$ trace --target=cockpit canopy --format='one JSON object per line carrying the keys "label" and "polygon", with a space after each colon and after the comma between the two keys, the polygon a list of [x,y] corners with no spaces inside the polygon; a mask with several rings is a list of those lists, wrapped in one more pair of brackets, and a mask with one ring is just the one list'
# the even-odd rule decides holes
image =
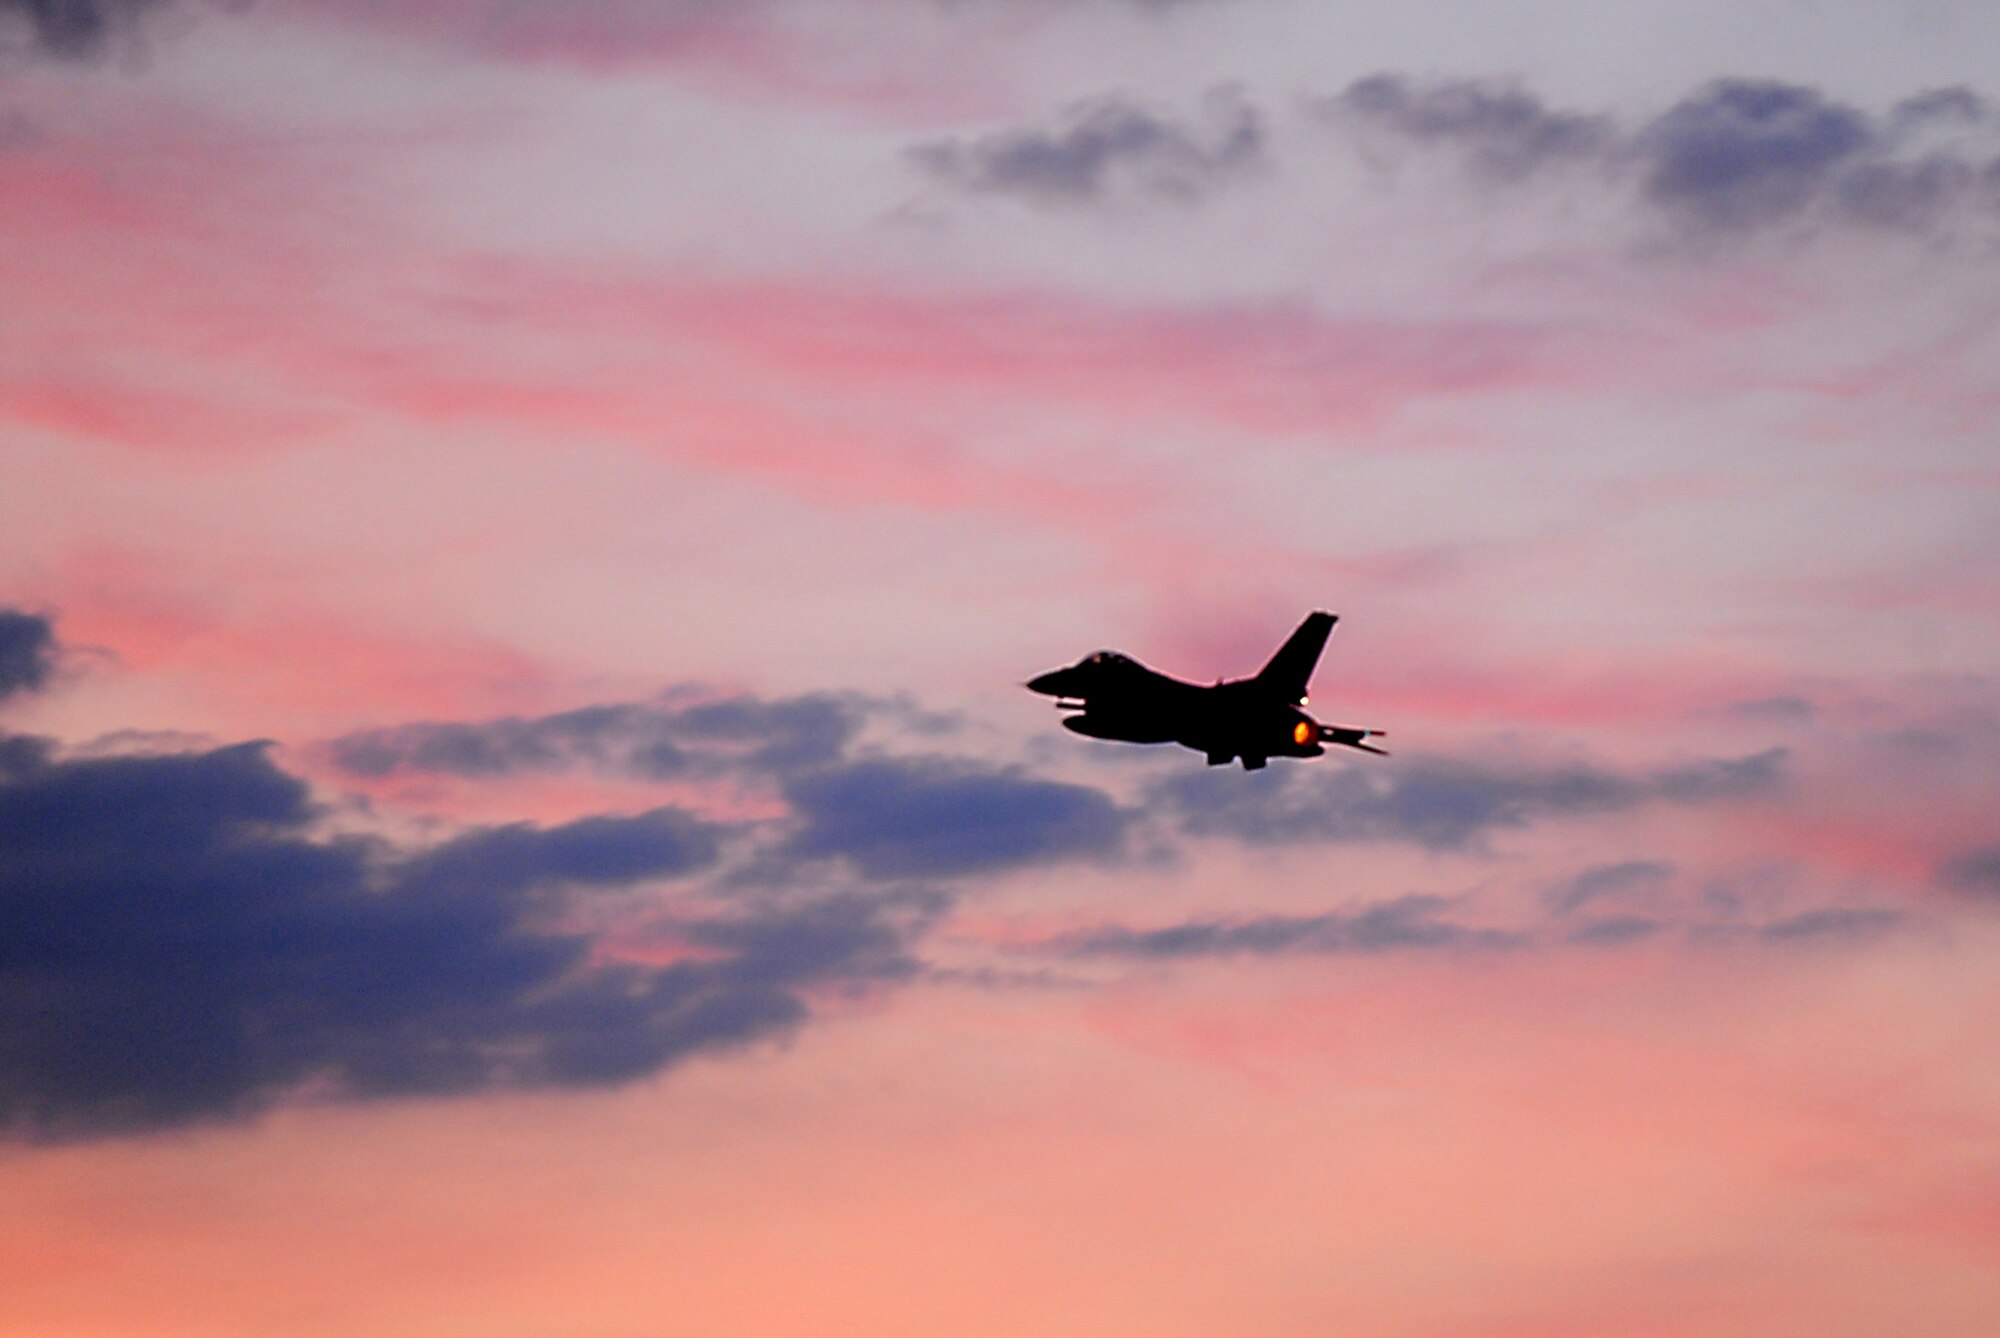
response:
{"label": "cockpit canopy", "polygon": [[1134,663],[1129,658],[1115,651],[1103,650],[1089,656],[1080,663],[1090,666],[1128,666]]}

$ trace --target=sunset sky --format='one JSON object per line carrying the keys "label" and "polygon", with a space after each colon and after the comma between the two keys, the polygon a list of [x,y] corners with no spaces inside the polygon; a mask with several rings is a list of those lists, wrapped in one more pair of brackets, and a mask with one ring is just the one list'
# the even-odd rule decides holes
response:
{"label": "sunset sky", "polygon": [[[1991,1338],[2000,1300],[2000,8],[1986,0],[514,0],[0,0],[0,1333],[38,1338],[845,1338]],[[1393,754],[1209,769],[1195,753],[1078,739],[1022,681],[1105,646],[1198,682],[1251,672],[1312,608],[1340,614],[1311,699],[1322,721],[1386,729]]]}

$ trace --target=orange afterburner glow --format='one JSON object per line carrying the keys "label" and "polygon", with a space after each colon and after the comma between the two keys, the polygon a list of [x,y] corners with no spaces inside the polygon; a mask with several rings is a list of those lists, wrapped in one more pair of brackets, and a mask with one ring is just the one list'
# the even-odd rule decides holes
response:
{"label": "orange afterburner glow", "polygon": [[1299,720],[1295,726],[1293,736],[1296,743],[1302,746],[1312,741],[1314,732],[1312,725],[1304,720]]}

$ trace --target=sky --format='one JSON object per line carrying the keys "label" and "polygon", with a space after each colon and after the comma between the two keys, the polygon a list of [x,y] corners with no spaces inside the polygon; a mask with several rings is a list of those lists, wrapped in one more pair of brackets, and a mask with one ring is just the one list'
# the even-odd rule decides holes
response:
{"label": "sky", "polygon": [[[1579,1338],[1984,1338],[2000,1308],[2000,317],[2000,9],[1979,0],[735,0],[259,0],[0,0],[0,1331],[54,1337],[289,1335]],[[1325,722],[1385,729],[1392,753],[1209,769],[1195,753],[1079,739],[1022,682],[1105,647],[1198,682],[1252,672],[1310,609],[1339,613],[1310,707]]]}

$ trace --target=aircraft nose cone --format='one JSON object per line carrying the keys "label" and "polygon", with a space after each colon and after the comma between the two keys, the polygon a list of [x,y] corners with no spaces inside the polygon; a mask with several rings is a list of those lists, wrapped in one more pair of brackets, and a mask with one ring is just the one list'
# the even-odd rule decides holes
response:
{"label": "aircraft nose cone", "polygon": [[1075,669],[1071,667],[1046,672],[1028,681],[1025,687],[1036,693],[1054,696],[1075,695]]}

